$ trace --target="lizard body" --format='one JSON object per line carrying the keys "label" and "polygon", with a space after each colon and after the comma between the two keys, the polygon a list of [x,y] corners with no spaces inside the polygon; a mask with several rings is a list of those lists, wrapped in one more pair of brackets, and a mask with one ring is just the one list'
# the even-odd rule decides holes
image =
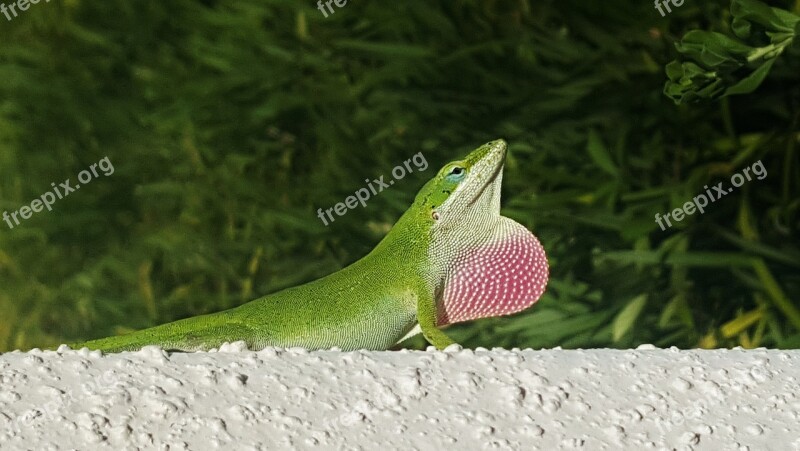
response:
{"label": "lizard body", "polygon": [[366,256],[341,270],[317,280],[271,294],[226,311],[193,317],[123,335],[74,344],[73,348],[85,347],[112,352],[135,350],[147,345],[158,345],[169,350],[192,351],[215,348],[226,342],[244,341],[251,350],[272,346],[322,349],[338,347],[343,350],[366,349],[385,350],[420,330],[430,343],[441,349],[454,342],[437,327],[457,322],[516,313],[535,303],[544,291],[548,276],[548,268],[544,250],[534,235],[521,225],[500,215],[500,191],[507,144],[501,139],[481,146],[463,159],[447,164],[421,189],[412,205],[401,217],[382,241]]}

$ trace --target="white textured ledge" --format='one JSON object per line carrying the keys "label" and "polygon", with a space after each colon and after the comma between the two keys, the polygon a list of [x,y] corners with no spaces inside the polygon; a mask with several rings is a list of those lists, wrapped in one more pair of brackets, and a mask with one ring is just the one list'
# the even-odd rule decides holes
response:
{"label": "white textured ledge", "polygon": [[581,449],[592,450],[643,449],[791,449],[800,450],[800,351],[753,350],[684,351],[641,348],[637,350],[527,351],[449,349],[445,352],[313,352],[273,349],[253,353],[231,344],[218,353],[167,354],[155,347],[140,352],[101,356],[99,352],[75,351],[11,353],[0,355],[0,449],[268,449]]}

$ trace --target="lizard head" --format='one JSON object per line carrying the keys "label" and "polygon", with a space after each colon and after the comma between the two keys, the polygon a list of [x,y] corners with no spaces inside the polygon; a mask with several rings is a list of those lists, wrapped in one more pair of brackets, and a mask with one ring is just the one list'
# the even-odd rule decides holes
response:
{"label": "lizard head", "polygon": [[548,278],[548,267],[544,250],[536,237],[523,226],[509,218],[500,215],[500,199],[503,170],[507,147],[504,140],[496,140],[483,145],[464,158],[447,164],[421,190],[415,202],[419,214],[425,214],[430,236],[428,251],[430,266],[430,281],[436,291],[437,303],[437,324],[441,325],[481,318],[512,314],[528,308],[543,294]]}
{"label": "lizard head", "polygon": [[464,228],[465,222],[484,219],[489,216],[499,216],[500,208],[500,191],[502,180],[502,171],[506,154],[506,143],[502,140],[497,140],[485,144],[472,152],[466,158],[448,163],[421,190],[415,203],[422,206],[429,218],[432,228],[436,231],[445,231],[455,228]]}

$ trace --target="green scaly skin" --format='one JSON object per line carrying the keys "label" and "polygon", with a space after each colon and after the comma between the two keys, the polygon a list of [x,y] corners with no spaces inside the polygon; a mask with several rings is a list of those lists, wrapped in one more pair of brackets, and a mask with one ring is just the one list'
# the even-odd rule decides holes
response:
{"label": "green scaly skin", "polygon": [[124,335],[100,339],[71,345],[75,350],[83,347],[110,352],[137,350],[148,345],[157,345],[167,350],[194,351],[216,348],[226,342],[244,341],[250,349],[257,350],[269,346],[323,349],[337,347],[343,350],[367,349],[386,350],[414,333],[417,324],[428,341],[441,350],[454,342],[436,326],[441,323],[441,294],[451,257],[461,249],[500,231],[498,224],[521,226],[499,215],[499,197],[506,146],[504,141],[498,140],[483,145],[462,160],[449,163],[421,189],[412,206],[406,211],[387,235],[369,254],[344,269],[312,282],[271,294],[229,310],[185,319]]}

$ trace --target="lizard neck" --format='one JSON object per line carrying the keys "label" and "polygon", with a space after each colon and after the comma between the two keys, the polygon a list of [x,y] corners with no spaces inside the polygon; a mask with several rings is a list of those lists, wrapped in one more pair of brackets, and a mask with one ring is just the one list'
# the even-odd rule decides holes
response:
{"label": "lizard neck", "polygon": [[379,261],[379,266],[389,268],[394,271],[404,271],[408,277],[425,276],[429,267],[429,252],[432,237],[430,227],[421,216],[419,209],[412,205],[400,218],[385,237],[378,244],[364,259],[374,262]]}

